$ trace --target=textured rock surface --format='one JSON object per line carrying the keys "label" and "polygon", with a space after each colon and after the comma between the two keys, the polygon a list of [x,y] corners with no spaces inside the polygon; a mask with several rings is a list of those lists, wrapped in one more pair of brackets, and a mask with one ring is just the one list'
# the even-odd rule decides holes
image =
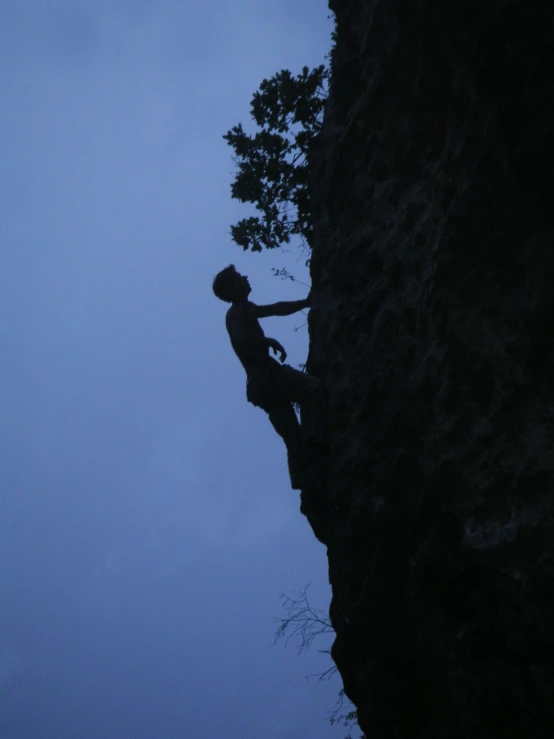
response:
{"label": "textured rock surface", "polygon": [[302,509],[328,550],[333,598],[330,613],[337,637],[332,651],[348,694],[358,708],[361,726],[370,739],[554,737],[554,146],[554,8],[544,0],[332,0],[338,26],[329,103],[314,166],[313,196],[318,227],[312,261],[313,297],[309,370],[323,378],[332,395],[326,412],[329,452],[321,461],[321,482],[302,494]]}

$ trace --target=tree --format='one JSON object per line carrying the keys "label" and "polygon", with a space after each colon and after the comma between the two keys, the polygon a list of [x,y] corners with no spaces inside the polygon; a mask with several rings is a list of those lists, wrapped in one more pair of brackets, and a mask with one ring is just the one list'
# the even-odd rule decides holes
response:
{"label": "tree", "polygon": [[307,66],[295,77],[287,70],[283,70],[269,79],[264,79],[251,101],[251,115],[259,129],[254,135],[247,135],[240,123],[227,132],[223,137],[234,150],[237,169],[231,188],[232,197],[242,202],[254,204],[261,215],[244,218],[231,227],[231,234],[234,241],[245,250],[260,251],[264,248],[272,249],[290,243],[291,236],[298,235],[307,247],[312,246],[313,228],[309,190],[309,153],[321,128],[324,105],[327,95],[328,70],[323,64],[310,70]]}
{"label": "tree", "polygon": [[[290,597],[283,594],[279,597],[287,617],[276,619],[279,624],[274,636],[274,644],[283,638],[286,646],[294,637],[298,640],[296,646],[298,655],[304,652],[311,647],[314,640],[322,635],[333,634],[334,630],[328,617],[323,611],[312,606],[309,601],[307,593],[309,584]],[[337,704],[329,711],[327,719],[331,725],[341,725],[348,729],[348,735],[343,739],[353,739],[352,731],[357,725],[357,716],[355,708],[348,699],[343,688],[339,692]],[[336,665],[332,666],[317,676],[319,681],[331,678],[337,671]],[[330,655],[330,649],[320,649],[321,653]]]}
{"label": "tree", "polygon": [[[317,636],[335,633],[329,618],[322,610],[312,607],[307,595],[309,584],[295,593],[293,598],[282,593],[280,597],[283,608],[286,612],[286,617],[276,619],[279,625],[274,635],[274,644],[283,638],[286,646],[293,638],[298,637],[297,653],[300,654],[308,650]],[[322,679],[337,671],[334,665],[320,677]],[[330,650],[326,649],[320,653],[330,654]]]}

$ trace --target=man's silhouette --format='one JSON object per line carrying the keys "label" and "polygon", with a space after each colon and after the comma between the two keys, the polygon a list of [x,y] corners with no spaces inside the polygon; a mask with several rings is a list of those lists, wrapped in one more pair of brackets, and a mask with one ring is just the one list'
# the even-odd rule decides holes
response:
{"label": "man's silhouette", "polygon": [[[248,278],[236,271],[234,265],[230,265],[217,274],[213,283],[213,292],[219,299],[232,304],[226,315],[226,327],[234,350],[246,371],[247,379],[246,393],[248,401],[266,411],[273,426],[286,444],[292,489],[300,489],[307,481],[306,459],[309,453],[307,448],[314,443],[317,435],[313,426],[322,395],[322,386],[318,379],[284,364],[286,353],[282,345],[276,340],[265,336],[258,319],[271,316],[287,316],[310,306],[310,295],[304,300],[279,302],[268,305],[257,305],[247,300],[251,290]],[[293,407],[293,402],[299,402],[301,410],[302,429]],[[269,349],[280,356],[281,365],[270,356]]]}

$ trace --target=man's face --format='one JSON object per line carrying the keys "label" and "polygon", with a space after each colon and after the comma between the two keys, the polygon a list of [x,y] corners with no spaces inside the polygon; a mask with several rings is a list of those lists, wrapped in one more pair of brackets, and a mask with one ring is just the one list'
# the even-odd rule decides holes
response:
{"label": "man's face", "polygon": [[234,285],[234,293],[237,298],[244,298],[249,295],[251,291],[251,287],[247,276],[241,274],[237,272]]}

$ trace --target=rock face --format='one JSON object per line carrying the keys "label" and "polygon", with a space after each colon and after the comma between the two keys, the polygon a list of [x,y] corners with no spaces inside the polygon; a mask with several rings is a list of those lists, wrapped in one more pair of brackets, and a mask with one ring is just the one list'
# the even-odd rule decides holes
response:
{"label": "rock face", "polygon": [[320,482],[302,493],[302,510],[327,548],[333,596],[330,613],[336,636],[332,653],[365,733],[372,739],[497,739],[554,737],[554,74],[554,7],[550,0],[332,0],[338,26],[330,93],[323,130],[313,162],[316,239],[312,257],[313,307],[310,316],[309,371],[322,378],[331,394],[325,414],[329,450],[320,458]]}

